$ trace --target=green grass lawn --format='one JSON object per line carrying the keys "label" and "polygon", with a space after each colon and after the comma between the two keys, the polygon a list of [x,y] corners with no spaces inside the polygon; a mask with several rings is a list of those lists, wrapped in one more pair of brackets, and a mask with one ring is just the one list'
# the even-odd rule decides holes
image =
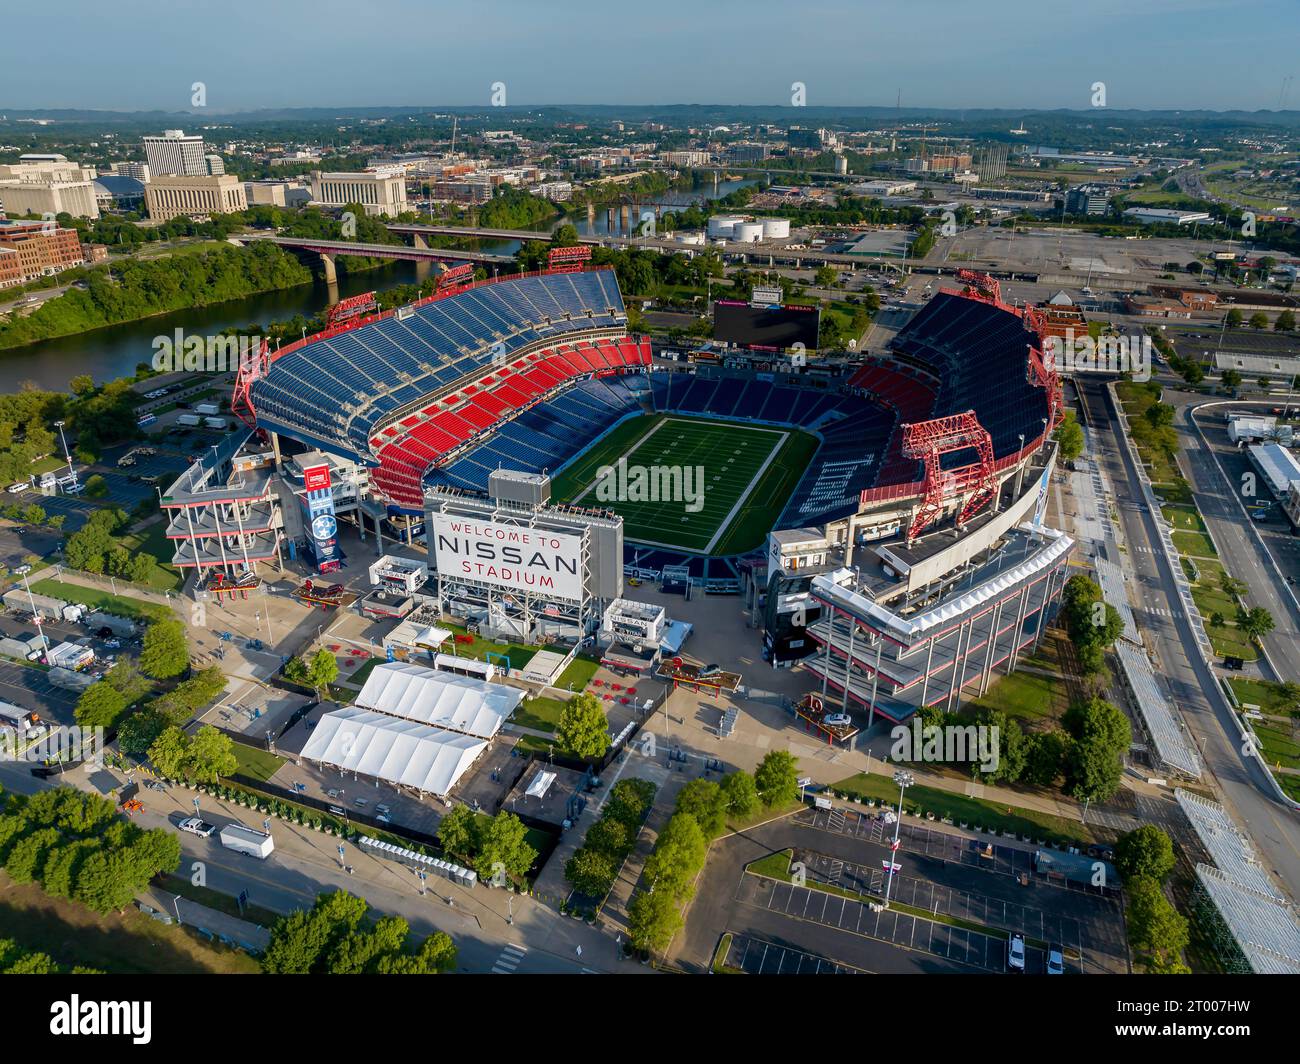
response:
{"label": "green grass lawn", "polygon": [[165,535],[166,521],[157,521],[144,530],[144,534],[134,533],[120,537],[121,544],[133,554],[144,553],[152,559],[153,563],[149,574],[143,584],[154,591],[175,591],[181,587],[183,578],[179,571],[170,564],[174,551],[172,544]]}
{"label": "green grass lawn", "polygon": [[232,746],[238,765],[236,770],[237,774],[264,782],[268,781],[285,763],[285,759],[264,749],[251,747],[243,743],[235,742]]}
{"label": "green grass lawn", "polygon": [[1195,506],[1174,505],[1170,504],[1161,507],[1161,512],[1174,529],[1179,530],[1203,533],[1207,530],[1204,522]]}
{"label": "green grass lawn", "polygon": [[1281,685],[1268,681],[1234,677],[1228,679],[1240,704],[1257,705],[1263,713],[1284,716],[1289,715],[1290,707],[1285,701],[1281,692]]}
{"label": "green grass lawn", "polygon": [[566,703],[559,699],[544,697],[526,698],[515,711],[511,719],[515,724],[541,731],[554,732],[557,726]]}
{"label": "green grass lawn", "polygon": [[[1008,807],[997,801],[976,798],[915,784],[906,791],[905,806],[910,810],[918,807],[939,817],[947,816],[956,823],[1005,830],[1054,843],[1086,844],[1109,840],[1109,834],[1095,826],[1030,809]],[[899,790],[889,777],[859,773],[832,785],[834,792],[896,804]]]}
{"label": "green grass lawn", "polygon": [[1259,740],[1265,761],[1274,769],[1282,767],[1300,770],[1300,740],[1292,726],[1254,720],[1250,722]]}
{"label": "green grass lawn", "polygon": [[555,685],[558,689],[571,689],[575,692],[580,692],[586,688],[595,674],[599,667],[599,659],[587,655],[579,654],[574,656],[570,663],[562,672],[558,678]]}
{"label": "green grass lawn", "polygon": [[[673,415],[651,415],[626,421],[559,476],[553,484],[556,500],[588,505],[605,505],[624,516],[627,539],[719,555],[755,548],[770,529],[816,449],[818,441],[808,433]],[[682,470],[687,476],[666,486],[673,491],[672,499],[642,498],[635,479],[617,487],[620,493],[634,497],[606,499],[596,486],[602,468],[616,467],[622,459],[630,471],[660,467]],[[704,494],[687,499],[682,484]]]}
{"label": "green grass lawn", "polygon": [[1022,670],[996,679],[985,695],[968,703],[968,709],[1001,710],[1024,724],[1032,725],[1036,722],[1058,719],[1068,707],[1068,696],[1064,682],[1058,677],[1039,675]]}
{"label": "green grass lawn", "polygon": [[71,602],[80,603],[115,615],[142,620],[156,620],[174,616],[173,612],[160,605],[112,594],[110,592],[69,583],[53,578],[49,578],[32,583],[32,591]]}
{"label": "green grass lawn", "polygon": [[1200,532],[1176,531],[1171,534],[1174,545],[1179,552],[1197,558],[1217,558],[1217,552],[1212,542],[1207,534]]}
{"label": "green grass lawn", "polygon": [[370,674],[378,665],[387,663],[386,658],[372,654],[364,663],[345,678],[347,684],[358,688],[363,687]]}
{"label": "green grass lawn", "polygon": [[[499,656],[508,657],[511,670],[521,669],[537,652],[539,648],[515,643],[500,643],[485,639],[477,635],[472,635],[472,642],[467,643],[448,641],[443,648],[445,653],[486,661],[488,654],[498,655],[492,658],[493,663],[500,666],[505,664]],[[455,635],[464,636],[468,634],[464,626],[453,623],[439,622],[439,626],[450,631]]]}
{"label": "green grass lawn", "polygon": [[1221,613],[1229,624],[1232,624],[1237,610],[1237,603],[1216,584],[1201,582],[1192,586],[1192,596],[1203,617],[1208,621],[1212,613],[1217,612]]}
{"label": "green grass lawn", "polygon": [[1182,505],[1193,503],[1193,495],[1189,483],[1180,476],[1170,481],[1164,482],[1152,482],[1152,488],[1155,494],[1167,502]]}

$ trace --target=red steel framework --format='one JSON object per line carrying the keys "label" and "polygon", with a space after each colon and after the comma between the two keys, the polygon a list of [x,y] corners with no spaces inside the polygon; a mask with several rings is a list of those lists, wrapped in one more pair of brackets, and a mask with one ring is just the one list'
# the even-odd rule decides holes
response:
{"label": "red steel framework", "polygon": [[[991,435],[979,423],[973,411],[903,425],[902,451],[906,457],[923,460],[925,469],[923,501],[909,529],[907,539],[909,544],[942,513],[944,501],[970,492],[956,521],[958,529],[992,499],[997,488]],[[977,461],[950,471],[941,469],[941,455],[969,449],[977,451]]]}
{"label": "red steel framework", "polygon": [[327,326],[331,327],[363,317],[373,313],[378,307],[376,292],[372,291],[341,300],[329,308],[327,314]]}

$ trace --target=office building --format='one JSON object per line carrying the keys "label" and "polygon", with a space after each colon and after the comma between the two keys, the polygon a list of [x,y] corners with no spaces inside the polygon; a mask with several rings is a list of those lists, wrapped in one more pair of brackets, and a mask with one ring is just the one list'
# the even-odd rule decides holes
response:
{"label": "office building", "polygon": [[62,155],[29,156],[14,164],[0,165],[0,205],[8,215],[55,215],[63,213],[82,218],[98,218],[99,212],[93,186],[94,170],[69,161]]}
{"label": "office building", "polygon": [[368,215],[386,215],[394,217],[408,209],[404,174],[386,168],[358,172],[326,172],[314,171],[310,174],[309,183],[313,202],[323,206],[340,208],[359,203]]}
{"label": "office building", "polygon": [[243,183],[232,175],[212,175],[192,176],[171,175],[153,178],[145,187],[145,203],[150,218],[166,220],[179,216],[205,218],[213,214],[238,212],[247,208]]}
{"label": "office building", "polygon": [[182,130],[165,130],[163,136],[144,136],[143,144],[151,174],[157,176],[167,175],[204,176],[209,174],[203,137],[194,135],[186,136]]}
{"label": "office building", "polygon": [[48,230],[44,222],[0,221],[0,288],[28,282],[44,275],[51,275],[84,263],[84,255],[77,230],[58,227]]}

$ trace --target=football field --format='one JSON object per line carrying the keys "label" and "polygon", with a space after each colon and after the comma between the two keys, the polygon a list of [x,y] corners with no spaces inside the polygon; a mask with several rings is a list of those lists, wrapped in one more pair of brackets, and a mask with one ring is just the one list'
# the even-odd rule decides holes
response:
{"label": "football field", "polygon": [[612,509],[624,517],[624,538],[642,543],[717,555],[747,550],[759,545],[782,509],[818,443],[812,436],[797,431],[660,414],[636,418],[621,425],[555,478],[553,489],[556,500]]}

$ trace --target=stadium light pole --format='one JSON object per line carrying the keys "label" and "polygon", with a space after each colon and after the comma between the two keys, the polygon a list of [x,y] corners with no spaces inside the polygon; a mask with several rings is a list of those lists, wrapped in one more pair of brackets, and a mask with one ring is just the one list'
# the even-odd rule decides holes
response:
{"label": "stadium light pole", "polygon": [[906,770],[897,770],[893,776],[894,782],[899,785],[900,794],[894,834],[890,848],[888,876],[883,904],[885,908],[889,907],[890,894],[895,871],[895,859],[899,846],[899,840],[904,792],[906,788],[914,783],[914,776]]}
{"label": "stadium light pole", "polygon": [[57,420],[55,424],[59,431],[65,457],[69,470],[69,474],[74,484],[76,483],[76,475],[73,467],[72,460],[66,441],[64,430],[65,421],[61,420]]}

